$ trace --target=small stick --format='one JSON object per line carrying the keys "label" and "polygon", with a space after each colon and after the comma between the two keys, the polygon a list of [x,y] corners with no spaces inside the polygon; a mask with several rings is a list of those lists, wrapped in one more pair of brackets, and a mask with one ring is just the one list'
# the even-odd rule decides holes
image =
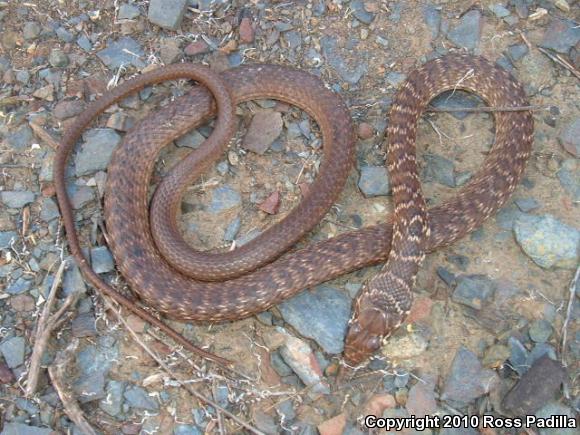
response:
{"label": "small stick", "polygon": [[49,339],[52,332],[58,324],[60,324],[59,320],[69,307],[75,303],[80,293],[73,293],[68,296],[60,309],[52,317],[50,313],[56,299],[56,293],[62,279],[63,272],[67,261],[63,261],[58,268],[47,299],[40,317],[39,317],[35,333],[35,342],[32,354],[27,383],[26,396],[30,397],[36,393],[42,358],[48,344]]}
{"label": "small stick", "polygon": [[85,418],[83,412],[75,398],[71,389],[65,381],[70,375],[68,371],[68,366],[75,354],[79,344],[79,340],[75,337],[64,351],[58,353],[53,365],[49,367],[49,372],[52,383],[62,402],[67,415],[81,430],[86,435],[97,435],[97,433],[91,426]]}
{"label": "small stick", "polygon": [[429,112],[450,112],[448,113],[457,112],[468,112],[472,113],[487,112],[507,112],[530,111],[549,110],[554,106],[546,105],[531,105],[527,106],[503,107],[504,106],[496,107],[482,107],[460,108],[436,108],[432,106],[429,106],[426,111]]}
{"label": "small stick", "polygon": [[29,122],[29,125],[36,135],[37,136],[43,141],[47,143],[52,149],[56,151],[59,147],[59,145],[53,137],[45,130],[40,126],[33,122]]}
{"label": "small stick", "polygon": [[117,318],[124,326],[139,346],[156,361],[159,366],[164,370],[194,397],[206,404],[213,407],[220,412],[256,435],[265,435],[265,434],[247,423],[232,413],[228,411],[210,399],[207,398],[195,390],[180,376],[173,372],[169,366],[158,357],[156,353],[151,350],[140,338],[136,332],[131,328],[121,314],[105,296],[103,299],[108,308],[114,313]]}
{"label": "small stick", "polygon": [[554,62],[560,65],[571,72],[576,78],[580,79],[580,72],[573,66],[559,55],[555,55],[551,53],[547,50],[543,48],[538,46],[537,49],[549,58]]}
{"label": "small stick", "polygon": [[566,347],[567,337],[567,330],[569,322],[571,318],[574,301],[576,290],[577,285],[580,278],[580,265],[577,269],[569,287],[569,297],[566,315],[566,317],[562,327],[562,335],[561,356],[563,366],[566,368],[567,364],[565,360],[567,351]]}
{"label": "small stick", "polygon": [[22,102],[28,102],[33,101],[35,100],[31,97],[25,96],[10,96],[12,97],[8,97],[1,99],[0,100],[0,108],[8,106],[15,105]]}

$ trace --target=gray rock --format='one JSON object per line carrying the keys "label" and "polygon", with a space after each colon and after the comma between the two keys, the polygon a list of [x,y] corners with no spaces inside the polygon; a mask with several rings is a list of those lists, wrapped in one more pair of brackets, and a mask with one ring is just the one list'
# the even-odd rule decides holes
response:
{"label": "gray rock", "polygon": [[561,168],[556,174],[561,185],[571,197],[574,202],[580,202],[580,164],[572,158],[564,161]]}
{"label": "gray rock", "polygon": [[217,187],[217,188],[213,190],[212,195],[212,201],[208,208],[208,212],[215,214],[231,209],[240,205],[241,203],[241,194],[230,186],[228,185]]}
{"label": "gray rock", "polygon": [[528,352],[524,345],[515,337],[510,337],[508,342],[510,349],[510,353],[509,362],[511,366],[520,376],[524,374],[529,368],[528,359]]}
{"label": "gray rock", "polygon": [[191,425],[181,424],[174,426],[173,433],[173,435],[203,435],[203,432],[195,426]]}
{"label": "gray rock", "polygon": [[291,50],[295,50],[301,46],[302,44],[302,37],[300,32],[291,30],[292,31],[285,32],[283,37],[287,44],[289,49]]}
{"label": "gray rock", "polygon": [[24,337],[17,336],[5,340],[0,343],[0,351],[2,354],[6,363],[9,368],[16,368],[24,363],[25,351],[25,347],[26,343]]}
{"label": "gray rock", "polygon": [[515,62],[519,60],[528,54],[529,50],[528,46],[524,43],[520,44],[515,44],[508,47],[508,51],[507,52],[511,60]]}
{"label": "gray rock", "polygon": [[32,130],[28,125],[29,124],[24,124],[14,132],[7,135],[6,140],[7,144],[15,150],[19,151],[23,150],[34,142],[34,138]]}
{"label": "gray rock", "polygon": [[153,411],[157,411],[159,408],[159,404],[153,398],[149,396],[147,392],[144,388],[137,386],[128,386],[123,395],[129,406],[133,408],[144,409]]}
{"label": "gray rock", "polygon": [[[547,404],[537,411],[535,415],[539,418],[548,419],[552,416],[564,416],[570,419],[576,419],[576,425],[578,425],[578,416],[572,409],[556,401],[552,401]],[[540,435],[574,435],[578,433],[577,427],[575,428],[544,428],[539,430]]]}
{"label": "gray rock", "polygon": [[399,23],[401,19],[403,10],[404,10],[405,4],[402,0],[401,2],[397,2],[390,5],[390,10],[391,12],[389,16],[389,20],[395,23]]}
{"label": "gray rock", "polygon": [[18,234],[14,231],[4,231],[0,232],[0,249],[6,249],[10,247],[12,243],[15,243],[18,239]]}
{"label": "gray rock", "polygon": [[542,343],[547,342],[551,335],[553,331],[552,326],[547,320],[541,319],[535,321],[531,324],[528,332],[531,339],[536,343]]}
{"label": "gray rock", "polygon": [[326,286],[318,286],[313,290],[304,292],[279,305],[279,309],[285,321],[292,325],[301,335],[314,339],[327,353],[337,354],[343,351],[343,341],[350,316],[350,310],[351,304],[350,300],[345,294],[334,288]]}
{"label": "gray rock", "polygon": [[557,360],[557,355],[555,349],[550,345],[546,343],[538,343],[532,350],[529,354],[527,360],[527,364],[529,368],[537,361],[545,355],[546,356],[555,361]]}
{"label": "gray rock", "polygon": [[107,128],[99,128],[87,131],[83,136],[84,141],[75,157],[75,172],[77,176],[81,176],[93,173],[97,171],[106,169],[114,150],[121,142],[121,136],[115,130]]}
{"label": "gray rock", "polygon": [[30,79],[30,74],[28,70],[21,70],[16,72],[16,80],[20,83],[24,84],[25,85],[29,83]]}
{"label": "gray rock", "polygon": [[363,23],[370,24],[374,20],[375,16],[373,13],[366,11],[364,3],[362,0],[351,0],[350,5],[354,17]]}
{"label": "gray rock", "polygon": [[472,10],[461,17],[457,26],[455,27],[448,33],[447,37],[454,45],[471,50],[477,48],[481,35],[483,22],[481,13],[477,10]]}
{"label": "gray rock", "polygon": [[224,234],[224,240],[229,242],[234,241],[241,227],[241,219],[238,215],[234,219],[227,227]]}
{"label": "gray rock", "polygon": [[566,125],[561,131],[558,138],[562,146],[570,153],[577,158],[580,158],[580,116]]}
{"label": "gray rock", "polygon": [[110,272],[114,270],[114,260],[112,255],[106,246],[100,246],[91,249],[90,258],[91,256],[91,263],[93,270],[97,273],[105,273]]}
{"label": "gray rock", "polygon": [[73,319],[72,324],[72,332],[75,337],[92,337],[97,335],[95,320],[94,314],[90,312],[80,314]]}
{"label": "gray rock", "polygon": [[564,224],[553,217],[552,215],[547,214],[542,216],[524,215],[520,216],[514,224],[514,232],[516,240],[524,252],[539,266],[547,269],[552,268],[558,268],[573,269],[577,266],[579,259],[580,231],[577,229]]}
{"label": "gray rock", "polygon": [[262,433],[266,435],[274,435],[279,433],[277,425],[273,417],[258,409],[253,412],[253,422],[258,430]]}
{"label": "gray rock", "polygon": [[77,354],[77,365],[78,375],[73,385],[73,390],[81,403],[85,403],[106,398],[105,389],[105,378],[112,366],[119,359],[119,350],[118,345],[114,338],[110,336],[99,337],[96,345],[92,344],[85,347]]}
{"label": "gray rock", "polygon": [[122,65],[126,66],[130,64],[140,69],[145,67],[146,65],[142,59],[144,58],[145,54],[139,43],[130,37],[125,36],[115,41],[108,43],[106,48],[96,53],[99,58],[109,69],[114,70],[118,68]]}
{"label": "gray rock", "polygon": [[138,6],[131,4],[124,3],[119,7],[118,16],[117,18],[120,20],[126,19],[127,20],[131,20],[136,18],[139,17],[140,13]]}
{"label": "gray rock", "polygon": [[341,79],[351,84],[357,84],[363,75],[367,72],[368,66],[367,62],[359,58],[359,60],[356,64],[356,66],[350,67],[347,64],[345,60],[340,54],[337,44],[336,38],[329,36],[323,36],[320,41],[324,58],[325,58],[329,65],[337,72]]}
{"label": "gray rock", "polygon": [[23,27],[23,35],[24,39],[29,40],[33,40],[37,38],[40,34],[42,29],[41,28],[39,24],[35,22],[26,22]]}
{"label": "gray rock", "polygon": [[54,48],[56,49],[52,49],[48,59],[51,66],[56,67],[54,68],[66,67],[69,63],[69,59],[67,55],[60,49],[58,48]]}
{"label": "gray rock", "polygon": [[87,287],[84,280],[80,270],[75,261],[70,257],[67,260],[67,266],[64,272],[64,276],[62,282],[62,287],[64,292],[67,296],[72,293],[77,292],[86,293]]}
{"label": "gray rock", "polygon": [[5,423],[2,431],[0,435],[51,435],[55,433],[51,428],[47,428],[32,426],[27,425],[23,423],[13,422]]}
{"label": "gray rock", "polygon": [[527,213],[540,207],[540,203],[535,199],[531,197],[527,197],[529,198],[519,198],[514,200],[514,201],[516,205],[522,212]]}
{"label": "gray rock", "polygon": [[40,217],[44,222],[49,222],[56,218],[60,216],[59,210],[57,205],[55,201],[51,198],[43,198],[41,204],[41,208]]}
{"label": "gray rock", "polygon": [[457,280],[457,279],[456,275],[451,272],[447,269],[443,267],[439,266],[441,267],[437,267],[436,272],[439,277],[447,286],[452,287],[456,284]]}
{"label": "gray rock", "polygon": [[291,375],[293,372],[290,366],[287,365],[278,351],[275,351],[270,354],[270,363],[272,367],[276,372],[279,376],[283,377]]}
{"label": "gray rock", "polygon": [[23,277],[19,277],[19,278],[5,289],[6,293],[14,295],[24,293],[28,291],[31,287],[33,283],[29,280],[24,279]]}
{"label": "gray rock", "polygon": [[[83,50],[87,52],[91,52],[93,47],[91,42],[87,36],[83,34],[82,34],[77,38],[77,43]],[[106,52],[105,54],[106,58],[108,61],[112,61],[111,58],[111,52]],[[111,70],[112,69],[116,68],[114,66],[110,66]]]}
{"label": "gray rock", "polygon": [[458,284],[452,296],[452,300],[457,302],[479,310],[483,308],[483,303],[487,301],[492,297],[496,287],[495,283],[485,275],[470,275],[459,277]]}
{"label": "gray rock", "polygon": [[164,28],[171,30],[178,30],[186,10],[187,2],[186,0],[151,0],[149,4],[148,16],[148,20],[152,23]]}
{"label": "gray rock", "polygon": [[510,15],[510,11],[505,7],[502,5],[498,3],[492,5],[490,5],[489,8],[498,18],[504,18]]}
{"label": "gray rock", "polygon": [[362,193],[367,197],[384,196],[389,194],[391,189],[390,187],[387,168],[383,166],[364,166],[360,168],[361,175],[358,182],[358,186]]}
{"label": "gray rock", "polygon": [[528,17],[529,13],[528,6],[526,0],[511,0],[511,4],[513,4],[515,8],[516,13],[520,18],[525,19]]}
{"label": "gray rock", "polygon": [[566,376],[566,371],[559,362],[553,360],[546,356],[544,356],[536,361],[533,365],[520,379],[505,397],[502,404],[504,409],[515,415],[522,415],[531,414],[539,410],[548,401],[553,400]]}
{"label": "gray rock", "polygon": [[389,72],[386,77],[387,82],[392,86],[396,88],[397,88],[405,81],[406,77],[406,75],[402,73],[398,72]]}
{"label": "gray rock", "polygon": [[429,4],[423,7],[423,16],[425,23],[431,31],[431,35],[432,39],[436,39],[439,34],[441,23],[441,12],[440,8]]}
{"label": "gray rock", "polygon": [[567,19],[553,18],[549,26],[546,30],[540,45],[545,48],[551,49],[563,54],[567,54],[570,49],[580,41],[580,27],[574,21]]}
{"label": "gray rock", "polygon": [[508,230],[512,231],[515,221],[521,216],[525,214],[520,211],[520,209],[513,204],[509,204],[502,207],[498,212],[495,217],[496,223],[501,229]]}
{"label": "gray rock", "polygon": [[436,182],[442,185],[450,187],[455,187],[454,164],[452,161],[442,156],[435,154],[427,153],[423,156],[426,163],[421,175],[426,182]]}
{"label": "gray rock", "polygon": [[30,203],[34,202],[35,198],[34,192],[30,191],[4,191],[0,193],[0,200],[9,208],[13,208],[17,209],[21,208]]}
{"label": "gray rock", "polygon": [[123,396],[127,382],[121,381],[112,380],[107,383],[106,392],[106,398],[99,402],[99,408],[108,414],[114,417],[120,415],[122,411]]}
{"label": "gray rock", "polygon": [[191,130],[182,136],[178,138],[175,142],[178,147],[188,147],[193,149],[197,149],[206,139],[199,131],[195,130]]}
{"label": "gray rock", "polygon": [[482,368],[482,366],[476,355],[464,347],[460,347],[456,354],[441,397],[443,400],[456,402],[460,404],[467,404],[487,393],[495,387],[499,381],[497,376],[494,371]]}
{"label": "gray rock", "polygon": [[88,203],[94,199],[94,189],[87,186],[67,185],[67,191],[71,199],[72,206],[75,210],[81,208]]}
{"label": "gray rock", "polygon": [[73,42],[74,38],[74,37],[72,33],[71,33],[63,27],[58,27],[56,30],[56,34],[58,38],[67,43]]}

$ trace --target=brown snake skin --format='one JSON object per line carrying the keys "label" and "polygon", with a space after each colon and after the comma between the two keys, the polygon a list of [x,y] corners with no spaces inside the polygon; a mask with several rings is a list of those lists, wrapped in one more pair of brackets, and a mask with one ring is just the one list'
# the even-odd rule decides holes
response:
{"label": "brown snake skin", "polygon": [[[215,114],[215,102],[205,88],[195,87],[191,92],[153,113],[133,129],[115,153],[108,170],[105,214],[112,250],[120,270],[132,289],[149,305],[174,318],[199,321],[235,320],[258,313],[306,288],[360,268],[387,261],[380,273],[368,282],[357,296],[345,343],[345,361],[357,365],[381,347],[381,342],[404,320],[412,304],[412,286],[425,253],[447,245],[469,233],[503,205],[520,180],[532,146],[533,120],[530,112],[495,112],[496,140],[480,171],[450,200],[427,211],[420,188],[414,146],[418,119],[431,99],[445,90],[464,89],[478,93],[490,106],[527,106],[527,99],[520,85],[505,71],[482,58],[452,55],[429,62],[411,73],[392,103],[388,133],[388,165],[395,206],[394,217],[385,217],[385,223],[344,234],[280,256],[313,228],[335,201],[352,167],[354,139],[350,115],[339,97],[326,89],[317,77],[286,67],[271,65],[243,66],[220,74],[234,104],[257,98],[274,98],[296,105],[310,114],[322,128],[324,158],[314,184],[304,199],[284,220],[241,248],[222,254],[195,253],[182,240],[175,223],[185,183],[190,183],[224,151],[224,140],[231,132],[233,109],[227,105],[227,93],[206,69],[185,64],[162,68],[129,81],[105,95],[87,109],[65,135],[55,159],[55,184],[71,251],[90,283],[166,331],[171,337],[192,348],[184,339],[103,282],[89,267],[80,248],[64,180],[66,162],[83,130],[109,105],[150,83],[187,76],[204,84],[218,100],[220,115],[213,134],[201,148],[191,153],[159,186],[152,201],[151,228],[147,209],[148,189],[155,159],[162,147]],[[170,257],[163,259],[155,243]]]}

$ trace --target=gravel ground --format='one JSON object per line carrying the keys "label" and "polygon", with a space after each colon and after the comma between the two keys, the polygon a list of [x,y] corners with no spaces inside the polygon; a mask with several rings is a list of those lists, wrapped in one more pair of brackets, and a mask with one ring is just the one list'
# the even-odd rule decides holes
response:
{"label": "gravel ground", "polygon": [[[69,343],[80,340],[67,382],[89,423],[100,433],[147,434],[246,433],[240,425],[194,397],[151,359],[82,277],[68,254],[52,182],[52,158],[60,136],[83,109],[109,87],[162,63],[202,62],[218,72],[244,63],[271,62],[295,66],[317,75],[344,98],[358,127],[356,164],[337,203],[307,239],[315,241],[382,221],[392,209],[383,138],[392,96],[411,68],[448,52],[465,51],[487,57],[513,73],[524,85],[535,110],[535,143],[525,178],[508,203],[480,229],[457,243],[428,256],[418,277],[414,308],[407,322],[367,366],[339,380],[337,375],[352,298],[377,268],[358,271],[313,288],[252,319],[217,325],[170,324],[191,340],[237,363],[235,373],[188,355],[132,314],[124,319],[148,347],[159,354],[172,372],[218,405],[266,434],[369,434],[361,419],[368,414],[385,417],[491,415],[496,416],[579,416],[580,286],[577,279],[580,243],[580,74],[580,4],[577,0],[430,1],[318,0],[314,1],[162,0],[140,1],[86,0],[0,1],[0,425],[3,434],[82,433],[65,411],[46,370]],[[184,196],[180,224],[189,242],[198,249],[224,249],[245,243],[288,214],[316,176],[322,148],[318,127],[303,111],[263,99],[239,106],[240,131],[226,154]],[[189,89],[187,82],[150,87],[114,106],[86,132],[71,161],[69,187],[81,236],[94,268],[107,281],[123,286],[103,233],[102,202],[109,156],[135,121]],[[452,112],[424,114],[419,125],[418,146],[425,195],[431,205],[449,198],[480,166],[494,139],[492,116],[483,112]],[[81,296],[70,316],[54,333],[44,356],[37,395],[24,398],[36,325],[62,259],[68,260],[56,305],[78,291]],[[203,126],[181,138],[161,153],[154,182],[209,135],[212,126]],[[478,107],[480,99],[458,92],[438,97],[432,104],[439,109]],[[427,429],[428,434],[523,433],[517,429]],[[573,429],[537,427],[525,432],[553,435],[578,433]]]}

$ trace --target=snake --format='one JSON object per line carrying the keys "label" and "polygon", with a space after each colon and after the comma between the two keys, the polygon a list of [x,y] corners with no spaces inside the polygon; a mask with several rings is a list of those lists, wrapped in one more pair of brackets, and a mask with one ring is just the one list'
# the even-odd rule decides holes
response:
{"label": "snake", "polygon": [[[353,167],[356,137],[350,113],[342,98],[315,75],[291,67],[269,64],[243,65],[217,74],[200,65],[178,64],[158,68],[135,77],[104,93],[81,113],[64,134],[54,160],[55,187],[70,251],[87,281],[131,311],[160,328],[176,341],[208,358],[223,362],[222,358],[192,344],[147,309],[151,307],[169,318],[185,321],[218,322],[238,320],[261,312],[313,286],[364,267],[383,263],[379,273],[365,283],[353,301],[352,315],[347,324],[343,356],[348,365],[359,365],[379,350],[387,338],[404,322],[412,306],[414,284],[425,254],[449,245],[473,231],[505,204],[521,179],[533,144],[533,119],[530,110],[494,111],[495,140],[480,168],[453,197],[428,209],[421,188],[415,145],[418,122],[431,100],[442,92],[462,90],[477,94],[491,107],[522,107],[528,105],[524,89],[509,72],[480,56],[449,54],[427,62],[410,72],[392,100],[386,137],[387,163],[395,211],[376,224],[297,248],[296,244],[314,228],[336,201]],[[254,99],[273,99],[296,106],[311,116],[321,129],[323,157],[318,174],[298,205],[277,223],[246,244],[228,252],[196,252],[184,240],[177,223],[182,194],[226,150],[235,124],[235,105]],[[147,116],[131,129],[114,152],[108,167],[104,204],[107,240],[120,272],[145,307],[118,292],[94,271],[82,250],[64,177],[67,163],[84,130],[110,106],[150,84],[185,78],[200,84]],[[212,134],[169,172],[157,187],[149,203],[151,178],[161,149],[190,130],[212,119],[218,113]]]}

